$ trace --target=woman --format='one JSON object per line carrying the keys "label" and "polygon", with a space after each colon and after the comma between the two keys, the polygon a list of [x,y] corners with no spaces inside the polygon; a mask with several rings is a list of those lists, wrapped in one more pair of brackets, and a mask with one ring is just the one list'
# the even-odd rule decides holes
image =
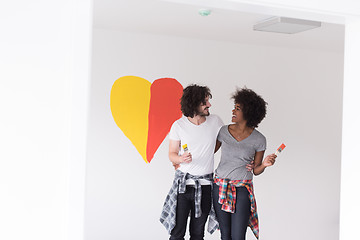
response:
{"label": "woman", "polygon": [[[234,100],[235,105],[232,111],[232,120],[233,124],[223,126],[220,130],[217,139],[216,150],[222,146],[222,151],[220,163],[215,171],[213,194],[213,201],[214,207],[219,223],[222,240],[245,240],[247,226],[250,226],[255,236],[258,238],[258,221],[252,181],[253,175],[259,175],[268,167],[274,165],[276,154],[269,155],[263,160],[264,153],[266,148],[266,139],[260,132],[255,129],[264,118],[266,114],[266,102],[251,89],[243,88],[236,91],[232,97]],[[249,170],[249,166],[254,160],[253,171]]]}

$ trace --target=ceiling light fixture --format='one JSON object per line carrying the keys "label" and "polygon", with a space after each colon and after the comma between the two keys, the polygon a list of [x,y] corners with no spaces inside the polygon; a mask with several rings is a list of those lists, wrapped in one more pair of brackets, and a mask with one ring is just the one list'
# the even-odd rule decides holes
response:
{"label": "ceiling light fixture", "polygon": [[202,16],[207,16],[211,14],[211,10],[207,9],[201,9],[197,12]]}
{"label": "ceiling light fixture", "polygon": [[291,18],[281,17],[273,17],[268,19],[267,19],[254,25],[253,30],[259,31],[263,31],[280,33],[284,33],[291,34],[300,32],[308,30],[319,27],[321,26],[321,22],[307,20]]}

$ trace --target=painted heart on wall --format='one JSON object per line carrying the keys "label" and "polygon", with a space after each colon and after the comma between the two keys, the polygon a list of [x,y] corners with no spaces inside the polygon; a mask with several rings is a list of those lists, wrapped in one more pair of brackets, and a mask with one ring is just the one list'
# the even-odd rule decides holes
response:
{"label": "painted heart on wall", "polygon": [[170,78],[162,78],[155,80],[152,84],[147,80],[143,78],[135,76],[124,76],[116,80],[111,88],[110,99],[110,106],[113,118],[117,125],[136,148],[146,163],[150,163],[156,151],[168,133],[173,122],[181,117],[180,100],[182,93],[183,87],[176,79]]}

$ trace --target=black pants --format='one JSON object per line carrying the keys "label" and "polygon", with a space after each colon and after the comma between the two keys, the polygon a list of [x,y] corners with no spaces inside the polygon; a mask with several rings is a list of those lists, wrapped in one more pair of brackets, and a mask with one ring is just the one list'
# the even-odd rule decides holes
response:
{"label": "black pants", "polygon": [[170,240],[184,240],[184,238],[186,231],[187,220],[190,212],[190,240],[204,240],[204,230],[206,221],[211,208],[211,185],[204,185],[201,187],[202,189],[201,206],[202,214],[199,218],[195,218],[195,188],[192,186],[186,186],[186,192],[182,194],[178,194],[177,202],[176,219],[176,224],[171,233]]}
{"label": "black pants", "polygon": [[221,240],[245,240],[247,228],[251,211],[251,205],[249,197],[249,193],[246,187],[236,187],[236,197],[235,212],[231,213],[221,210],[221,204],[218,203],[219,195],[219,186],[213,183],[213,199],[214,209],[216,213],[219,223],[221,235]]}

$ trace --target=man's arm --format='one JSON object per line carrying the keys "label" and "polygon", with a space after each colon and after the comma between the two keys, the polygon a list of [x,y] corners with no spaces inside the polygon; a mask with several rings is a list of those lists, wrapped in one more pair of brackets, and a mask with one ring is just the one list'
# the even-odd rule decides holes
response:
{"label": "man's arm", "polygon": [[169,158],[170,160],[173,164],[176,170],[178,164],[185,163],[190,163],[192,160],[191,154],[189,152],[185,152],[183,155],[179,155],[180,147],[180,141],[172,140],[170,138],[169,143]]}
{"label": "man's arm", "polygon": [[214,153],[216,153],[219,149],[221,146],[221,142],[217,140],[216,139],[216,144]]}

